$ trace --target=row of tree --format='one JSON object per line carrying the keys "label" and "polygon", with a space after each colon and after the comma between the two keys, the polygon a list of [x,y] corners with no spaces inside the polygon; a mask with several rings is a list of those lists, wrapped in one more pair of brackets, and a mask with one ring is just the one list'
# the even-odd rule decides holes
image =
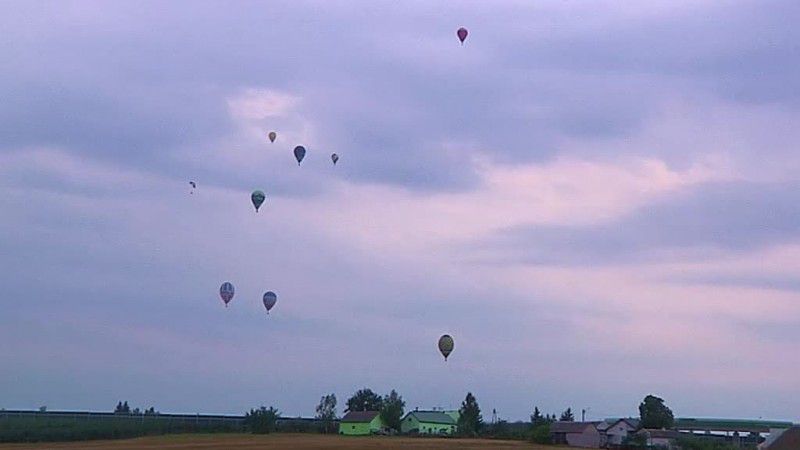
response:
{"label": "row of tree", "polygon": [[156,415],[159,413],[152,407],[143,411],[138,408],[131,409],[127,401],[120,401],[115,408],[114,413],[117,414],[142,415]]}

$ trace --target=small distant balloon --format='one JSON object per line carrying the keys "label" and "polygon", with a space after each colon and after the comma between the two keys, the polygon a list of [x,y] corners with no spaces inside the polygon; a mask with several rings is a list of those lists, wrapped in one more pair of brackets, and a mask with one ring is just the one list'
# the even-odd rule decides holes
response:
{"label": "small distant balloon", "polygon": [[273,143],[275,142],[277,135],[275,131],[270,131],[268,135],[269,140]]}
{"label": "small distant balloon", "polygon": [[453,339],[450,335],[444,334],[446,335],[441,336],[438,342],[438,346],[439,350],[444,357],[446,362],[448,357],[454,349],[454,343]]}
{"label": "small distant balloon", "polygon": [[269,314],[269,311],[273,308],[277,301],[277,296],[274,292],[270,291],[267,291],[263,296],[263,303],[267,311],[267,314]]}
{"label": "small distant balloon", "polygon": [[263,203],[265,201],[266,197],[263,191],[259,190],[256,190],[252,192],[251,196],[251,200],[255,208],[255,209],[257,213],[260,207]]}
{"label": "small distant balloon", "polygon": [[334,165],[336,165],[339,159],[339,156],[335,153],[334,152],[331,156],[331,159]]}
{"label": "small distant balloon", "polygon": [[191,184],[192,190],[191,189],[190,194],[192,194],[194,189],[196,189],[196,183],[193,181],[189,181],[190,186]]}
{"label": "small distant balloon", "polygon": [[220,296],[227,308],[228,304],[232,299],[234,295],[235,291],[233,284],[229,282],[224,282],[220,288]]}
{"label": "small distant balloon", "polygon": [[468,31],[466,28],[462,27],[457,30],[457,35],[462,45],[466,39],[468,35]]}
{"label": "small distant balloon", "polygon": [[305,156],[306,152],[306,151],[305,147],[301,146],[298,146],[294,148],[294,154],[299,166]]}

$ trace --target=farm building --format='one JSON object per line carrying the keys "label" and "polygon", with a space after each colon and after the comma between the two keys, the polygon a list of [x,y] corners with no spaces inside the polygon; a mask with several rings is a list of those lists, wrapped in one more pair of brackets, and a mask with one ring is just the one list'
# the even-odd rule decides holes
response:
{"label": "farm building", "polygon": [[406,433],[433,434],[445,434],[450,435],[455,434],[457,427],[456,421],[453,415],[440,411],[412,411],[407,414],[401,422],[401,432]]}
{"label": "farm building", "polygon": [[341,420],[339,426],[339,433],[346,435],[367,435],[374,434],[386,428],[386,424],[382,420],[378,411],[349,411]]}
{"label": "farm building", "polygon": [[599,448],[605,445],[605,436],[597,429],[601,422],[581,422],[559,421],[551,424],[550,429],[551,438],[554,444],[568,445],[576,447],[589,448]]}
{"label": "farm building", "polygon": [[787,429],[777,429],[771,432],[766,441],[758,447],[761,450],[795,450],[800,448],[800,426],[794,426]]}
{"label": "farm building", "polygon": [[639,428],[639,419],[623,418],[604,422],[598,425],[599,432],[606,434],[606,441],[609,446],[620,446],[628,436],[636,432]]}
{"label": "farm building", "polygon": [[656,429],[641,429],[638,434],[644,436],[646,444],[650,447],[669,449],[675,449],[679,448],[676,443],[676,440],[680,437],[680,433],[674,430]]}

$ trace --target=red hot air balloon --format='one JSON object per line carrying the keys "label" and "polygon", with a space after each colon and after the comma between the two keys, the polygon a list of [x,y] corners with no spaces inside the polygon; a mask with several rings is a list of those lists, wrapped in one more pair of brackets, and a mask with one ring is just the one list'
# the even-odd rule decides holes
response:
{"label": "red hot air balloon", "polygon": [[462,45],[466,39],[468,35],[468,31],[466,28],[462,27],[457,30],[457,35]]}

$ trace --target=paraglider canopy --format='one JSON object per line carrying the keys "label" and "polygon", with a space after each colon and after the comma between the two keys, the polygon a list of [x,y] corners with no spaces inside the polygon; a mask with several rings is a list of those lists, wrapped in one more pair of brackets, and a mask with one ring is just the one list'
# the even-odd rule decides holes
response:
{"label": "paraglider canopy", "polygon": [[334,152],[331,156],[331,160],[335,166],[339,159],[339,156],[335,153]]}
{"label": "paraglider canopy", "polygon": [[259,208],[263,203],[264,202],[266,197],[263,191],[259,190],[256,190],[252,192],[251,196],[251,200],[255,208],[256,212],[258,212]]}
{"label": "paraglider canopy", "polygon": [[294,155],[299,165],[304,158],[306,153],[306,148],[302,146],[298,146],[294,148]]}
{"label": "paraglider canopy", "polygon": [[267,311],[267,315],[269,312],[276,303],[277,301],[277,296],[274,292],[270,291],[267,291],[263,296],[263,303]]}
{"label": "paraglider canopy", "polygon": [[438,346],[439,350],[444,357],[446,362],[448,357],[454,349],[454,343],[453,339],[450,335],[446,334],[441,336],[438,342]]}
{"label": "paraglider canopy", "polygon": [[227,308],[228,304],[232,299],[234,295],[235,291],[233,284],[229,282],[224,282],[220,287],[220,296]]}
{"label": "paraglider canopy", "polygon": [[275,131],[271,131],[270,133],[269,131],[268,137],[271,142],[274,143],[275,139],[276,139],[277,135]]}
{"label": "paraglider canopy", "polygon": [[462,45],[466,39],[468,35],[468,31],[466,28],[462,27],[457,30],[457,35]]}

